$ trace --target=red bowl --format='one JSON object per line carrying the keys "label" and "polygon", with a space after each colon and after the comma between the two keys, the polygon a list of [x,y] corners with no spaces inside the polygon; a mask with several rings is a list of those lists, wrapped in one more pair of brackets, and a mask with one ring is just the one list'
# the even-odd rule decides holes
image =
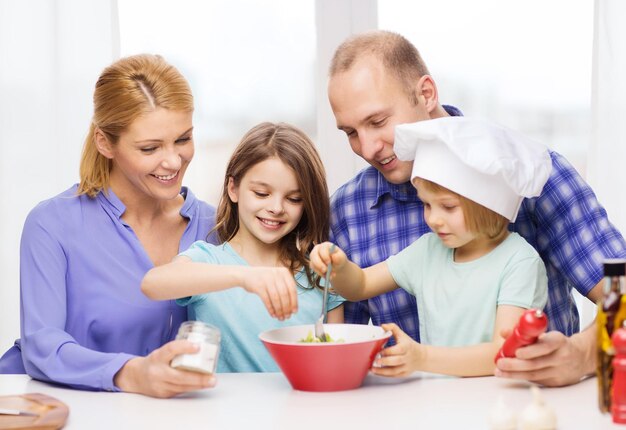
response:
{"label": "red bowl", "polygon": [[263,332],[258,335],[294,389],[305,391],[342,391],[360,387],[372,364],[375,357],[385,344],[391,335],[378,326],[353,324],[324,324],[324,330],[336,342],[324,343],[306,343],[298,342],[314,330],[314,324],[280,328]]}

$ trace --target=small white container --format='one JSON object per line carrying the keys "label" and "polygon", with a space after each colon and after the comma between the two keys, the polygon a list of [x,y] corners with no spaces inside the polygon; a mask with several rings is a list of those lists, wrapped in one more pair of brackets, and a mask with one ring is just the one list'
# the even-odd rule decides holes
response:
{"label": "small white container", "polygon": [[218,360],[220,345],[220,330],[215,326],[199,321],[187,321],[182,323],[177,334],[176,339],[183,339],[195,343],[199,346],[199,351],[194,354],[182,354],[175,357],[171,363],[171,367],[185,370],[210,374],[214,373],[216,369]]}

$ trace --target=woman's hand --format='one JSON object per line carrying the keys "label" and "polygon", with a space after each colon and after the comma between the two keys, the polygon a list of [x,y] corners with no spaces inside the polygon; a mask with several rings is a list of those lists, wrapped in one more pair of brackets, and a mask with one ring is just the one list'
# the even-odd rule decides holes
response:
{"label": "woman's hand", "polygon": [[247,267],[243,279],[242,286],[246,291],[256,294],[260,297],[271,316],[282,321],[297,312],[297,289],[294,277],[290,270],[284,267]]}
{"label": "woman's hand", "polygon": [[398,377],[403,377],[408,376],[418,370],[419,364],[423,358],[423,347],[404,332],[394,323],[380,325],[386,331],[391,331],[396,342],[394,346],[389,347],[382,350],[379,357],[375,360],[371,371],[375,374],[383,376]]}
{"label": "woman's hand", "polygon": [[316,245],[310,253],[310,261],[309,265],[311,270],[323,277],[326,275],[328,264],[332,262],[332,266],[331,279],[333,279],[336,273],[343,268],[347,261],[347,255],[336,245],[331,255],[330,250],[332,243],[330,242],[324,242],[324,243]]}
{"label": "woman's hand", "polygon": [[130,360],[119,370],[114,379],[115,385],[123,391],[142,394],[159,398],[169,398],[184,393],[214,387],[216,383],[216,376],[194,372],[175,369],[170,366],[171,359],[180,354],[198,352],[198,346],[185,340],[177,340],[168,343],[154,351],[145,357],[137,357]]}

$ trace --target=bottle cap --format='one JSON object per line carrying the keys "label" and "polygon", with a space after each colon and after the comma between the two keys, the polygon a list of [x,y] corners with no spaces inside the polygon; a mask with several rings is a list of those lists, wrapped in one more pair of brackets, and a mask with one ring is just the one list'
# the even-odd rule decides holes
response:
{"label": "bottle cap", "polygon": [[622,276],[626,275],[626,259],[605,259],[603,265],[604,263],[604,276]]}

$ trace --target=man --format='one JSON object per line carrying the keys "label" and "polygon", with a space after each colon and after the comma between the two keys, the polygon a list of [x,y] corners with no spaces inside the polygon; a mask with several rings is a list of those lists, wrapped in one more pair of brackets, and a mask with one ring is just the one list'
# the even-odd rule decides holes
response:
{"label": "man", "polygon": [[[371,165],[335,192],[332,202],[331,239],[345,251],[350,259],[362,267],[371,266],[398,252],[429,230],[423,218],[423,207],[409,181],[413,162],[401,161],[393,153],[394,127],[399,124],[461,114],[455,107],[439,104],[437,86],[415,47],[403,37],[392,32],[376,31],[351,37],[337,49],[330,65],[328,95],[338,128],[346,133],[352,150]],[[590,188],[567,161],[559,154],[550,152],[554,169],[540,197],[524,200],[516,222],[511,227],[535,247],[546,264],[549,281],[549,298],[545,310],[550,322],[550,332],[544,335],[537,344],[519,350],[517,358],[499,360],[496,375],[529,380],[547,385],[564,385],[574,383],[595,370],[595,330],[592,326],[580,334],[578,313],[571,292],[572,287],[595,302],[601,295],[602,262],[605,257],[626,257],[626,243],[621,235],[609,222],[605,211],[599,204]],[[400,289],[363,302],[346,304],[346,322],[379,324],[394,322],[413,338],[419,340],[417,308],[413,297]]]}

